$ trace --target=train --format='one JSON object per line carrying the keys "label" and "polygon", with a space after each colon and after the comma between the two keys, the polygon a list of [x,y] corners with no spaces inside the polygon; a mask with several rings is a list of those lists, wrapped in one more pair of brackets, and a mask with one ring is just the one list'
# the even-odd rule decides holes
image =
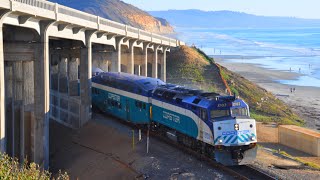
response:
{"label": "train", "polygon": [[169,138],[211,158],[217,162],[227,166],[233,166],[249,164],[256,158],[257,150],[257,146],[256,121],[250,117],[249,105],[241,99],[234,96],[225,96],[212,92],[206,92],[177,85],[163,82],[159,79],[134,75],[125,73],[113,72],[101,72],[92,77],[92,104],[93,108],[133,124],[146,127],[147,126],[153,131],[157,131]]}

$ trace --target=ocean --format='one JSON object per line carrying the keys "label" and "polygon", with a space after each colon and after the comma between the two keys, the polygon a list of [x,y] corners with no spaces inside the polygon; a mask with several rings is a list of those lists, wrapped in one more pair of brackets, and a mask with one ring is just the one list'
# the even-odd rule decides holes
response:
{"label": "ocean", "polygon": [[278,82],[285,84],[301,86],[309,86],[320,87],[320,28],[279,29],[220,29],[180,28],[175,28],[178,33],[178,38],[190,45],[195,45],[204,51],[209,55],[226,57],[227,60],[231,62],[246,63],[253,63],[265,68],[283,71],[293,72],[301,74],[298,78],[293,80],[279,79]]}

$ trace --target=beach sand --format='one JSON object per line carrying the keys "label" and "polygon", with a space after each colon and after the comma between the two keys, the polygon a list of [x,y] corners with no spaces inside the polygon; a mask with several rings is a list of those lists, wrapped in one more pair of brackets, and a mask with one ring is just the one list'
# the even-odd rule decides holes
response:
{"label": "beach sand", "polygon": [[[230,70],[239,74],[269,91],[273,93],[277,97],[283,101],[291,107],[298,115],[305,120],[306,124],[305,126],[311,129],[317,130],[319,133],[320,127],[320,88],[316,87],[296,86],[290,85],[286,85],[276,82],[278,80],[292,80],[298,78],[300,74],[288,72],[269,69],[263,68],[257,64],[237,63],[230,62],[230,61],[217,58],[216,62],[224,66]],[[297,90],[295,92],[291,93],[290,88],[294,88]]]}

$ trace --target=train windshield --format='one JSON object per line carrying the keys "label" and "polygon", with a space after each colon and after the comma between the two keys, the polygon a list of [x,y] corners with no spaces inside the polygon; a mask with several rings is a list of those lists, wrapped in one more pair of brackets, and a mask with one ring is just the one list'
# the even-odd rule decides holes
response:
{"label": "train windshield", "polygon": [[231,116],[235,117],[244,116],[249,116],[249,114],[247,108],[232,108],[231,111]]}
{"label": "train windshield", "polygon": [[211,110],[210,115],[211,119],[213,119],[221,117],[230,116],[230,111],[228,110]]}

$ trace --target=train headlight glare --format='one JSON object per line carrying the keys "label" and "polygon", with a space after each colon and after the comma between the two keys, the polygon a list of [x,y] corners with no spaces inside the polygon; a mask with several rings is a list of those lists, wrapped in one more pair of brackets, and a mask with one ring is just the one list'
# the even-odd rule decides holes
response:
{"label": "train headlight glare", "polygon": [[219,143],[222,143],[224,141],[221,139],[219,139]]}
{"label": "train headlight glare", "polygon": [[255,141],[256,139],[253,135],[251,138],[252,141]]}

